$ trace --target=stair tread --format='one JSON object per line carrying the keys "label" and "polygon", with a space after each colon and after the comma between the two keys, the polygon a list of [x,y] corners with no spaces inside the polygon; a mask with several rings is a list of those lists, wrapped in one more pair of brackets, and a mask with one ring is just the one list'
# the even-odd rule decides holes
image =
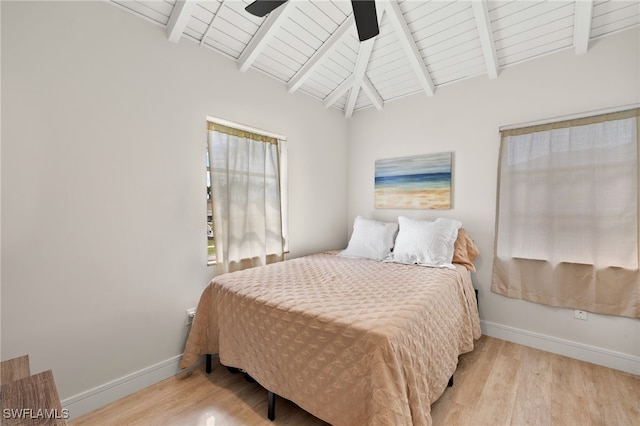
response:
{"label": "stair tread", "polygon": [[2,384],[18,380],[27,377],[31,376],[28,355],[24,355],[12,359],[0,362],[0,384]]}
{"label": "stair tread", "polygon": [[7,413],[13,413],[7,418],[3,418],[3,425],[10,425],[14,426],[21,425],[66,425],[65,414],[62,409],[52,371],[48,370],[11,382],[1,384],[2,398],[1,404],[3,416]]}

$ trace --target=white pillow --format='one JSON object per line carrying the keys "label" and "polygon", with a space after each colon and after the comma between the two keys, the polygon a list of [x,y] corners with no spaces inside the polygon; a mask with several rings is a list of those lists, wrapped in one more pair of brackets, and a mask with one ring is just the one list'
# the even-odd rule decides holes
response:
{"label": "white pillow", "polygon": [[395,236],[398,230],[398,223],[386,223],[368,219],[358,216],[354,222],[354,229],[347,248],[338,255],[345,257],[355,257],[372,259],[377,260],[384,260],[390,253],[393,248]]}
{"label": "white pillow", "polygon": [[455,269],[452,263],[454,251],[454,244],[457,238],[458,230],[462,225],[460,221],[440,218],[433,221],[417,220],[401,216],[397,219],[399,223],[399,232],[395,242],[394,252],[386,259],[393,262]]}

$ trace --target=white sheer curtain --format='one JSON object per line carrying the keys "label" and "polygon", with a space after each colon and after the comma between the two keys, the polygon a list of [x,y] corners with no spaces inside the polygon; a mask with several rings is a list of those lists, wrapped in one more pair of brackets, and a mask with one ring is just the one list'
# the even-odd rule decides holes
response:
{"label": "white sheer curtain", "polygon": [[638,268],[638,155],[637,110],[628,112],[531,128],[503,132],[501,150],[496,238],[492,290],[500,294],[546,304],[608,314],[640,317],[640,286]]}
{"label": "white sheer curtain", "polygon": [[281,171],[286,164],[281,164],[281,156],[286,163],[286,146],[284,141],[209,123],[209,155],[212,191],[214,234],[218,267],[220,274],[249,267],[263,265],[281,259],[285,250],[286,227],[283,221],[283,202],[287,201],[281,197],[282,189],[286,188],[286,180],[281,180]]}

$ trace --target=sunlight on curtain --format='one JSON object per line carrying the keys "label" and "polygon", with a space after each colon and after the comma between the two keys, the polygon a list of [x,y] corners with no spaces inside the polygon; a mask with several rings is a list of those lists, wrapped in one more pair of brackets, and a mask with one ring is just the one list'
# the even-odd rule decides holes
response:
{"label": "sunlight on curtain", "polygon": [[281,194],[280,156],[287,148],[283,141],[247,132],[227,128],[209,122],[209,155],[212,191],[214,231],[218,269],[221,273],[267,264],[275,260],[281,260],[285,249],[283,218],[283,208]]}
{"label": "sunlight on curtain", "polygon": [[591,312],[640,318],[640,282],[638,246],[638,109],[625,112],[502,132],[496,236],[492,290],[503,295],[555,306],[586,310]]}

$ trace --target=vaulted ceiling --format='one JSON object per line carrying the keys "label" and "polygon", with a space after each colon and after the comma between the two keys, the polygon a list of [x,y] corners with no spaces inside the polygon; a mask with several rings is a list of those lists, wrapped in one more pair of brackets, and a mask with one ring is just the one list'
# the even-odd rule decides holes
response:
{"label": "vaulted ceiling", "polygon": [[635,27],[640,26],[640,0],[606,0],[547,1],[499,0],[452,1],[436,0],[376,0],[380,35],[363,43],[358,40],[350,0],[290,0],[264,18],[258,18],[243,10],[253,0],[112,0],[111,3],[166,28],[168,41],[190,40],[237,61],[239,71],[244,72],[251,68],[261,71],[287,85],[289,92],[303,92],[323,102],[325,107],[339,108],[348,118],[357,110],[372,107],[382,109],[386,102],[417,93],[433,97],[439,87],[479,75],[497,79],[502,68],[566,49],[573,49],[576,54],[586,54],[593,40]]}

